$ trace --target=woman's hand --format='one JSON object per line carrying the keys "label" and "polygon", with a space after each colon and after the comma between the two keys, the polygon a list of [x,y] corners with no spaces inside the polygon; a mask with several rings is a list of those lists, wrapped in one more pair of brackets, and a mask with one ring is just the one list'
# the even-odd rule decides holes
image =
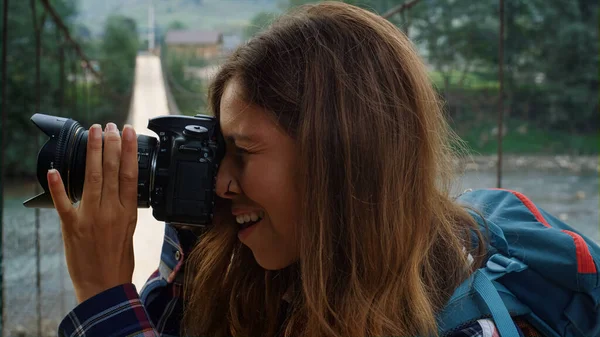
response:
{"label": "woman's hand", "polygon": [[58,171],[52,169],[48,173],[49,188],[57,211],[60,217],[66,257],[69,273],[73,283],[77,298],[80,303],[99,293],[112,287],[131,282],[134,268],[133,236],[137,219],[137,181],[138,177],[137,146],[137,137],[133,128],[127,124],[124,128],[122,141],[115,123],[108,123],[105,130],[103,150],[102,130],[99,125],[92,126],[89,131],[87,147],[85,178],[82,197],[78,207],[74,207],[67,196]]}

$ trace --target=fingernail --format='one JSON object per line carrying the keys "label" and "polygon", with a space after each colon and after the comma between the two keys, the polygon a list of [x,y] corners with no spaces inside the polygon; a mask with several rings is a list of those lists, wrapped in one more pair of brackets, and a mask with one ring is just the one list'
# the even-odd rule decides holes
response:
{"label": "fingernail", "polygon": [[118,130],[116,124],[109,122],[106,126],[106,132],[118,132]]}
{"label": "fingernail", "polygon": [[92,139],[96,140],[100,140],[102,137],[102,133],[101,126],[98,124],[94,124],[90,129],[90,131]]}
{"label": "fingernail", "polygon": [[125,125],[123,131],[123,138],[125,141],[129,141],[133,139],[135,136],[135,132],[131,125]]}
{"label": "fingernail", "polygon": [[57,182],[58,180],[58,173],[56,169],[50,169],[48,170],[49,176],[49,180],[53,183]]}

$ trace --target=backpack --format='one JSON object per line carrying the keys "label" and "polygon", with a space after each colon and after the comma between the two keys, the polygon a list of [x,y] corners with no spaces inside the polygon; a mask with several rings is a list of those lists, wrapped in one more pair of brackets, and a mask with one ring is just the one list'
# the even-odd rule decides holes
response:
{"label": "backpack", "polygon": [[482,318],[493,318],[501,337],[520,336],[511,316],[521,316],[542,334],[549,337],[589,337],[600,336],[600,246],[537,206],[524,195],[514,191],[498,189],[486,189],[466,192],[457,198],[458,202],[481,213],[468,210],[479,224],[489,249],[485,263],[457,288],[438,317],[439,332],[441,336],[447,335]]}

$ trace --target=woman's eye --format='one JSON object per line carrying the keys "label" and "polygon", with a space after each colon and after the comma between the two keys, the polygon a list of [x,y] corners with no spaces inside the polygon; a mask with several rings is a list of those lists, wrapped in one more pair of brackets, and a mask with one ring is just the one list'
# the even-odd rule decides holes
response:
{"label": "woman's eye", "polygon": [[237,147],[236,146],[236,151],[235,149],[236,155],[241,156],[243,156],[249,154],[249,152],[245,149]]}
{"label": "woman's eye", "polygon": [[250,152],[245,149],[236,147],[234,153],[237,160],[239,164],[244,164],[247,157],[250,153]]}

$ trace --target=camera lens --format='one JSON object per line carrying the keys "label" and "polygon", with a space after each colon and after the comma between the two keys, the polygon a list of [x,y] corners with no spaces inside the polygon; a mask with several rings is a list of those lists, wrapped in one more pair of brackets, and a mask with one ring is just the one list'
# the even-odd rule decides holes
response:
{"label": "camera lens", "polygon": [[[37,168],[37,178],[44,190],[41,194],[24,202],[25,207],[40,208],[53,208],[53,202],[49,192],[46,174],[49,169],[55,169],[59,171],[64,183],[68,197],[74,203],[80,201],[82,196],[85,174],[88,131],[81,126],[78,122],[70,119],[40,114],[32,115],[31,121],[50,137],[41,149],[38,155]],[[138,207],[149,207],[150,203],[149,199],[153,175],[157,144],[157,138],[138,134]]]}

